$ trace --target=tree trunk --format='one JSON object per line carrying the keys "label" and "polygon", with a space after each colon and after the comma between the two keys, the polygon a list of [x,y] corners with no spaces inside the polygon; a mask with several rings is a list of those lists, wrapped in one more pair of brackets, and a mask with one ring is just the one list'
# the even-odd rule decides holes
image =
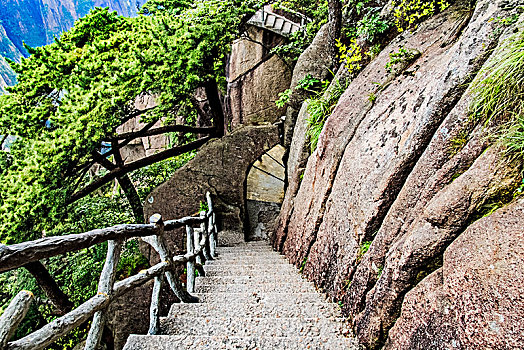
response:
{"label": "tree trunk", "polygon": [[341,35],[342,19],[342,2],[339,0],[328,0],[328,7],[329,15],[328,19],[329,23],[329,43],[331,60],[332,60],[333,69],[337,68],[339,64],[338,55],[338,49],[336,46],[336,40],[340,39]]}
{"label": "tree trunk", "polygon": [[42,263],[38,261],[28,263],[24,266],[32,275],[36,280],[39,286],[44,292],[49,299],[56,307],[59,314],[63,315],[72,310],[74,305],[69,299],[62,291],[48,271]]}
{"label": "tree trunk", "polygon": [[[144,213],[142,204],[139,196],[137,192],[136,188],[130,179],[127,173],[117,178],[118,182],[122,188],[127,199],[131,207],[137,223],[145,223]],[[116,166],[121,167],[125,165],[120,152],[120,149],[115,149],[114,155]],[[118,144],[117,141],[113,141],[113,148]],[[113,169],[107,169],[110,171],[115,169],[117,167],[113,167]]]}
{"label": "tree trunk", "polygon": [[216,130],[215,136],[220,137],[224,136],[225,132],[225,118],[222,104],[216,80],[215,79],[211,79],[206,82],[204,86],[210,107],[213,115],[214,123]]}

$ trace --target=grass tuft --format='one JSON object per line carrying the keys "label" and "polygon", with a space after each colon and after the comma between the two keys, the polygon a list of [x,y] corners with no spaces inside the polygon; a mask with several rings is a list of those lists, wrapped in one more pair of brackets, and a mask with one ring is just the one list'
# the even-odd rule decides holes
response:
{"label": "grass tuft", "polygon": [[522,30],[510,36],[482,69],[472,84],[475,97],[471,106],[472,117],[481,120],[487,125],[501,125],[498,131],[493,136],[506,147],[507,152],[513,157],[524,159],[524,33]]}

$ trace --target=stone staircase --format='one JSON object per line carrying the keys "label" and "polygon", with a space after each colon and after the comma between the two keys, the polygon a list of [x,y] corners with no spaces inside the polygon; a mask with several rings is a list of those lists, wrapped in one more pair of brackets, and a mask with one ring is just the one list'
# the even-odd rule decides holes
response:
{"label": "stone staircase", "polygon": [[197,277],[195,290],[202,303],[195,304],[173,304],[168,316],[162,320],[161,329],[163,335],[130,335],[124,350],[218,349],[359,349],[355,339],[348,337],[349,332],[341,317],[338,306],[329,302],[317,291],[311,283],[303,279],[295,268],[265,242],[251,242],[229,247],[218,247],[219,258],[205,265],[206,277]]}
{"label": "stone staircase", "polygon": [[253,16],[247,23],[257,27],[271,31],[277,34],[285,37],[289,37],[294,33],[303,29],[306,22],[305,18],[302,23],[296,23],[284,17],[279,15],[272,12],[267,9],[262,9],[258,11]]}

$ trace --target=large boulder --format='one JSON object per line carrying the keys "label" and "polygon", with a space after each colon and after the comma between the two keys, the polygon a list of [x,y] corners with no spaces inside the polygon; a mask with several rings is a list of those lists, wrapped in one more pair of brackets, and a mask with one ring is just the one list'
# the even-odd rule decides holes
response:
{"label": "large boulder", "polygon": [[521,199],[474,223],[447,248],[443,258],[443,266],[431,274],[405,296],[401,315],[390,332],[386,349],[519,349],[524,343],[524,299],[521,288],[524,284],[524,232],[521,227],[524,220],[524,200]]}
{"label": "large boulder", "polygon": [[[174,219],[197,214],[201,203],[205,202],[205,195],[208,190],[214,196],[218,225],[225,230],[234,230],[238,232],[237,236],[231,238],[237,241],[244,241],[244,225],[246,221],[245,204],[246,179],[251,166],[260,156],[280,142],[278,129],[276,125],[260,126],[249,126],[243,127],[224,137],[209,142],[201,148],[195,157],[179,170],[166,182],[154,190],[146,199],[144,210],[146,218],[155,213],[160,213],[165,220]],[[171,233],[168,237],[175,249],[183,247],[183,235],[177,232]]]}

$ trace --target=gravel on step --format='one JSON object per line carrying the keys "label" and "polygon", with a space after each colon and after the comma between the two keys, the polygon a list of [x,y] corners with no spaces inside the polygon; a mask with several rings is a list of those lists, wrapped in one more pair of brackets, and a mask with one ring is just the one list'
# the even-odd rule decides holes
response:
{"label": "gravel on step", "polygon": [[355,350],[359,348],[355,341],[349,338],[333,338],[329,336],[321,337],[302,337],[298,336],[290,337],[246,337],[224,336],[190,336],[186,335],[172,336],[167,335],[157,336],[142,336],[132,335],[129,338],[124,350],[163,350],[184,349],[188,350],[207,349],[239,349],[252,350],[275,349],[298,350],[310,349],[327,350],[337,350],[348,349]]}
{"label": "gravel on step", "polygon": [[263,318],[247,319],[243,317],[228,317],[224,316],[215,318],[209,317],[192,318],[182,317],[166,318],[162,320],[161,327],[161,333],[169,335],[194,335],[219,336],[227,334],[233,336],[254,336],[261,335],[275,337],[300,336],[310,336],[314,337],[330,335],[334,337],[340,336],[349,333],[348,325],[344,324],[342,319],[308,318]]}
{"label": "gravel on step", "polygon": [[252,285],[250,284],[242,284],[220,285],[197,283],[194,290],[198,293],[230,292],[235,293],[262,292],[289,293],[297,293],[314,292],[315,290],[313,286],[306,283],[302,284],[292,283],[260,283]]}
{"label": "gravel on step", "polygon": [[246,318],[265,318],[269,315],[276,318],[293,318],[297,317],[310,318],[321,317],[325,318],[334,317],[341,317],[340,310],[335,304],[318,302],[314,304],[307,303],[303,304],[290,304],[286,301],[282,301],[277,303],[263,303],[237,304],[232,300],[228,302],[211,304],[207,303],[185,304],[172,304],[168,317],[186,316],[187,317],[220,317],[226,315],[241,315]]}
{"label": "gravel on step", "polygon": [[228,292],[218,293],[220,292],[213,292],[207,293],[194,294],[199,298],[201,303],[217,303],[234,301],[236,303],[276,303],[285,301],[290,304],[312,304],[320,302],[329,302],[324,296],[318,293],[288,293],[290,292],[282,293],[260,292],[234,293]]}

